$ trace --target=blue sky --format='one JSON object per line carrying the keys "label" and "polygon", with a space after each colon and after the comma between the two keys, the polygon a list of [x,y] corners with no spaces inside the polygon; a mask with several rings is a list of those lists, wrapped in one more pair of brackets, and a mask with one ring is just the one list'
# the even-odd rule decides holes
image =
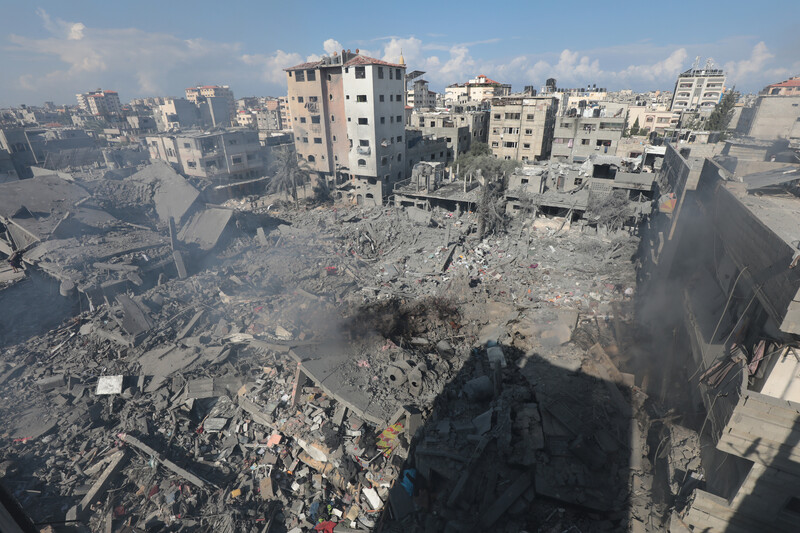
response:
{"label": "blue sky", "polygon": [[711,57],[729,73],[729,83],[744,91],[757,91],[765,85],[800,73],[800,0],[748,2],[737,0],[722,2],[687,1],[659,2],[492,2],[465,0],[458,2],[319,2],[314,0],[277,2],[138,1],[134,2],[52,0],[29,3],[0,0],[0,106],[39,104],[46,100],[74,104],[74,94],[100,87],[117,90],[124,102],[139,96],[182,95],[184,88],[198,83],[231,85],[236,96],[285,94],[286,85],[283,68],[342,48],[359,49],[375,57],[396,61],[401,47],[409,69],[424,70],[434,90],[483,74],[521,90],[524,85],[542,86],[547,77],[557,77],[559,87],[578,87],[593,83],[611,89],[672,89],[676,73],[690,67],[696,56]]}

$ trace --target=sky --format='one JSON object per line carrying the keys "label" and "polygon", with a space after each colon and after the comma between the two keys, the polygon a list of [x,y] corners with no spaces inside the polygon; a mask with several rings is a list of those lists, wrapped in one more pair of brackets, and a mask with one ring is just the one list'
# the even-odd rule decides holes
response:
{"label": "sky", "polygon": [[275,2],[163,1],[138,0],[134,2],[55,0],[25,2],[0,0],[0,107],[41,104],[45,101],[76,104],[75,94],[99,88],[117,90],[123,103],[145,96],[183,96],[185,87],[201,84],[230,85],[236,97],[286,94],[285,68],[344,48],[396,63],[402,50],[409,70],[422,70],[434,91],[482,74],[520,90],[527,84],[540,88],[548,77],[556,78],[559,87],[582,87],[593,84],[613,90],[673,90],[676,74],[691,67],[698,55],[703,66],[708,58],[728,73],[728,85],[749,93],[800,73],[800,0],[635,2],[624,0],[608,2],[489,2],[483,1],[323,2],[314,0]]}

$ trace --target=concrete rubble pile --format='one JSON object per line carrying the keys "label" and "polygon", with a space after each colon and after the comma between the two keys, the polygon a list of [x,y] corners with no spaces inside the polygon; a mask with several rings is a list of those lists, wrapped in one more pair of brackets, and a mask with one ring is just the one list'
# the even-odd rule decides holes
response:
{"label": "concrete rubble pile", "polygon": [[[51,331],[6,348],[0,360],[1,479],[38,523],[51,524],[55,531],[307,531],[331,528],[335,531],[523,531],[660,531],[663,509],[650,500],[653,479],[648,447],[649,416],[662,414],[621,369],[629,358],[626,318],[636,277],[630,260],[636,250],[636,238],[581,233],[544,218],[531,225],[513,224],[508,234],[477,240],[474,215],[438,212],[422,225],[395,208],[286,210],[240,207],[234,217],[240,232],[222,240],[217,215],[197,215],[220,207],[193,208],[194,198],[178,212],[157,212],[166,259],[152,273],[153,283],[120,283],[124,290],[89,300],[94,304]],[[212,216],[213,222],[195,221],[197,239],[188,274],[176,270],[174,229],[172,243],[162,229],[170,217],[182,227],[184,251],[195,216]],[[137,261],[124,255],[106,260],[111,264],[133,266]]]}

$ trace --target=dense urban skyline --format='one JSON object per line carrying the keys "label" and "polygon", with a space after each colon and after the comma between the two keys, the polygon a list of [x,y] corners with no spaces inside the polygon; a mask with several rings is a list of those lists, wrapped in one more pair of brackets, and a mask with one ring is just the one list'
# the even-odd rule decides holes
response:
{"label": "dense urban skyline", "polygon": [[696,3],[652,4],[628,3],[613,10],[599,8],[596,4],[571,4],[568,10],[555,5],[508,7],[500,11],[462,3],[430,9],[428,4],[408,2],[398,14],[396,6],[379,4],[366,9],[309,12],[309,6],[292,3],[270,3],[218,13],[202,2],[166,4],[146,3],[111,8],[91,2],[63,3],[45,0],[37,5],[7,4],[0,60],[0,105],[38,104],[46,100],[72,104],[75,93],[98,87],[118,89],[122,100],[151,95],[180,95],[185,87],[199,82],[229,84],[238,96],[286,93],[283,68],[342,49],[360,49],[364,54],[395,61],[402,50],[409,68],[423,70],[435,91],[482,73],[521,89],[525,84],[542,85],[547,77],[557,77],[560,86],[571,87],[594,83],[611,89],[671,90],[677,73],[690,67],[698,55],[702,65],[709,56],[727,72],[729,83],[748,93],[800,72],[800,37],[791,32],[800,10],[796,2],[774,1],[748,13],[727,2],[725,9]]}

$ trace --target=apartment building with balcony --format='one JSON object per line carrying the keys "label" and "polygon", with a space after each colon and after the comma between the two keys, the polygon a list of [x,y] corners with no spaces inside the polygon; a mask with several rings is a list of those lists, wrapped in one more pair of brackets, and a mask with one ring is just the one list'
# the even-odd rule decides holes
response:
{"label": "apartment building with balcony", "polygon": [[726,76],[723,70],[714,68],[709,62],[704,68],[694,67],[685,71],[679,75],[676,81],[670,111],[711,111],[721,99],[725,89]]}
{"label": "apartment building with balcony", "polygon": [[79,107],[85,112],[95,116],[118,115],[122,115],[122,108],[118,94],[116,91],[98,89],[95,91],[91,91],[87,93],[77,94],[76,96]]}
{"label": "apartment building with balcony", "polygon": [[626,124],[627,104],[601,103],[595,106],[569,110],[568,115],[557,118],[553,134],[552,157],[570,162],[583,162],[592,154],[615,155]]}
{"label": "apartment building with balcony", "polygon": [[534,161],[546,159],[550,156],[556,115],[556,100],[549,96],[512,96],[492,99],[490,116],[488,142],[492,152],[496,158],[525,161]]}
{"label": "apartment building with balcony", "polygon": [[320,61],[301,64],[285,69],[287,74],[289,106],[297,156],[305,161],[319,177],[336,183],[340,194],[354,203],[380,205],[383,198],[391,192],[393,183],[406,178],[404,117],[405,65],[392,63],[360,55],[357,50],[323,57]]}
{"label": "apartment building with balcony", "polygon": [[226,85],[221,86],[215,85],[199,85],[195,87],[190,87],[185,89],[185,95],[187,100],[197,105],[210,98],[220,98],[224,100],[227,116],[218,116],[217,121],[222,125],[229,125],[235,122],[236,112],[236,101],[232,90]]}

